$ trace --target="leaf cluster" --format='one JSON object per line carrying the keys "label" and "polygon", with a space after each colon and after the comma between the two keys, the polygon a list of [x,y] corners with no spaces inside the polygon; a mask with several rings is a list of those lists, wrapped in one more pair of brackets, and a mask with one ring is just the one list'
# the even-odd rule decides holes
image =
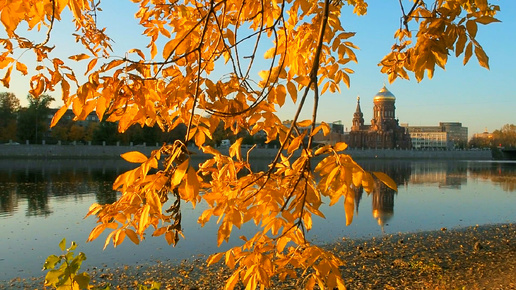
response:
{"label": "leaf cluster", "polygon": [[[401,5],[403,13],[400,22],[400,27],[394,35],[398,42],[392,46],[392,52],[385,56],[379,64],[382,72],[388,74],[389,82],[393,82],[397,77],[409,79],[408,72],[413,72],[417,81],[421,81],[426,73],[430,80],[433,76],[436,65],[444,70],[449,56],[453,54],[457,57],[463,55],[463,65],[467,64],[474,53],[480,65],[489,69],[489,59],[482,46],[476,39],[479,25],[485,25],[499,21],[495,16],[500,9],[498,5],[489,4],[487,0],[462,0],[446,1],[442,0],[431,3],[419,0],[414,2],[412,7],[407,14]],[[417,25],[415,36],[410,28],[411,25]]]}
{"label": "leaf cluster", "polygon": [[[166,133],[180,126],[187,127],[183,139],[167,143],[147,156],[137,152],[123,153],[122,158],[139,166],[118,176],[112,187],[122,194],[113,204],[91,206],[87,216],[96,216],[98,224],[89,235],[88,242],[96,239],[105,229],[110,231],[104,247],[111,243],[116,247],[128,237],[136,245],[148,235],[164,237],[169,244],[175,245],[183,234],[181,212],[184,202],[194,206],[203,201],[207,206],[198,220],[202,226],[214,218],[218,222],[217,245],[229,240],[234,226],[239,228],[246,223],[253,223],[259,228],[253,236],[241,238],[244,244],[210,257],[209,264],[222,260],[234,270],[225,287],[232,290],[238,281],[243,281],[247,289],[268,288],[271,278],[297,278],[305,288],[345,288],[339,268],[343,263],[336,256],[308,242],[307,233],[314,225],[314,216],[325,218],[319,207],[326,199],[334,206],[342,197],[347,224],[352,223],[355,192],[361,188],[371,192],[376,179],[395,190],[397,185],[386,175],[379,172],[366,172],[344,152],[347,144],[341,143],[314,148],[313,139],[316,134],[330,134],[330,127],[324,122],[318,123],[318,107],[320,96],[327,92],[340,92],[340,84],[350,85],[351,63],[358,61],[355,52],[358,48],[351,40],[355,33],[345,30],[341,23],[341,10],[344,5],[352,6],[356,15],[365,15],[368,4],[363,0],[286,0],[282,1],[200,0],[171,1],[163,0],[132,0],[138,7],[135,16],[149,40],[147,46],[130,49],[123,57],[111,55],[111,40],[96,21],[101,11],[100,1],[74,0],[16,0],[0,4],[0,19],[9,37],[1,40],[0,69],[7,71],[1,81],[7,88],[13,67],[24,75],[29,73],[28,67],[13,55],[17,51],[33,51],[39,62],[30,80],[31,93],[35,98],[60,86],[63,104],[52,120],[53,127],[70,107],[78,121],[95,112],[100,120],[116,123],[120,133],[133,126],[157,126]],[[381,71],[388,74],[391,82],[400,77],[408,79],[408,72],[413,72],[419,82],[426,72],[432,77],[436,65],[444,69],[450,52],[463,56],[466,64],[474,52],[481,65],[488,68],[488,58],[476,39],[478,24],[487,24],[498,21],[494,17],[499,7],[484,0],[416,0],[407,13],[400,0],[402,15],[393,50],[380,63]],[[233,136],[263,134],[267,143],[279,141],[279,148],[267,170],[255,172],[249,157],[253,148],[244,155],[241,150],[242,138],[238,139],[225,153],[206,145],[220,125]],[[47,46],[54,25],[67,10],[74,16],[75,40],[85,48],[66,58],[52,56],[53,47]],[[29,29],[47,27],[46,39],[37,44],[15,33],[21,22],[28,22]],[[275,112],[287,102],[295,103],[297,109],[291,121],[283,124]],[[193,162],[187,143],[193,143],[211,158],[198,165]],[[309,98],[313,100],[313,114],[310,120],[300,120],[300,114]],[[84,64],[85,76],[77,75],[70,63]],[[408,26],[416,24],[414,37]]]}
{"label": "leaf cluster", "polygon": [[88,289],[90,278],[88,274],[84,272],[79,274],[78,272],[82,263],[86,258],[85,254],[81,252],[76,257],[73,251],[76,249],[77,245],[75,242],[71,242],[70,248],[66,248],[66,239],[62,239],[62,240],[59,244],[59,247],[63,253],[61,256],[51,255],[46,259],[42,270],[49,270],[45,277],[45,286],[50,286],[56,289]]}

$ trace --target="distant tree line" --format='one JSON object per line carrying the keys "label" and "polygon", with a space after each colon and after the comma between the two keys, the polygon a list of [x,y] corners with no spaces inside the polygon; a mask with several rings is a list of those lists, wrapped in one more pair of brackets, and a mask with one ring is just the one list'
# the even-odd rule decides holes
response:
{"label": "distant tree line", "polygon": [[[75,142],[98,144],[115,145],[115,144],[126,145],[132,143],[136,145],[141,144],[153,145],[157,143],[170,142],[174,140],[184,138],[187,126],[181,125],[168,132],[164,132],[158,127],[147,127],[133,126],[123,133],[119,133],[116,123],[103,121],[97,122],[76,122],[71,119],[62,118],[54,128],[49,127],[53,112],[49,105],[55,100],[49,95],[42,95],[38,98],[34,98],[30,95],[27,96],[28,107],[21,107],[19,99],[12,93],[2,92],[0,96],[0,143],[16,142],[24,144],[28,140],[30,144],[42,144],[43,140],[47,144],[55,144],[60,141],[64,144]],[[233,143],[238,138],[244,138],[242,144],[264,146],[266,139],[264,135],[258,134],[252,136],[245,133],[233,134],[229,128],[225,128],[221,122],[213,134],[213,140],[207,139],[206,144],[213,146],[220,146],[221,140],[228,139]],[[271,146],[279,144],[278,140],[268,144]]]}
{"label": "distant tree line", "polygon": [[512,124],[505,124],[501,129],[493,131],[493,134],[487,134],[474,137],[469,141],[469,148],[494,148],[498,147],[511,148],[516,148],[516,125]]}

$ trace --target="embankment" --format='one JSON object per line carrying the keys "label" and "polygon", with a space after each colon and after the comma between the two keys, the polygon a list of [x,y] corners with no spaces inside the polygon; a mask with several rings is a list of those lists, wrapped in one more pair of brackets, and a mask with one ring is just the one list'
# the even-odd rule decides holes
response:
{"label": "embankment", "polygon": [[[121,154],[131,151],[139,151],[147,155],[159,148],[154,146],[112,146],[90,145],[0,145],[0,158],[59,159],[115,159],[119,158]],[[407,159],[430,160],[438,159],[451,160],[491,160],[492,156],[491,151],[471,150],[433,151],[405,150],[373,149],[365,150],[355,149],[351,149],[344,152],[356,159]],[[249,154],[250,157],[259,159],[272,160],[277,153],[277,149],[255,148]],[[195,153],[194,157],[198,157],[202,158],[206,156],[196,148],[190,147],[189,150]],[[220,152],[227,154],[228,148],[219,148]],[[243,155],[247,149],[243,148]]]}

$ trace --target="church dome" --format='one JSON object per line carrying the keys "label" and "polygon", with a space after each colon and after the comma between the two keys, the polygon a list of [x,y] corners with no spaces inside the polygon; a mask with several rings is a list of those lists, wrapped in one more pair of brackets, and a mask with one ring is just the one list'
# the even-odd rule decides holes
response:
{"label": "church dome", "polygon": [[375,103],[377,101],[395,101],[395,97],[385,86],[375,95],[374,99]]}

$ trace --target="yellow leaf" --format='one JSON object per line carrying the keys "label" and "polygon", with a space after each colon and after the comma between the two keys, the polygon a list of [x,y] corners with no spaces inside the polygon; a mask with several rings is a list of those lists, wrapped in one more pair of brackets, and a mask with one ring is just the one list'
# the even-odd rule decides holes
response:
{"label": "yellow leaf", "polygon": [[236,140],[234,144],[232,144],[229,150],[229,153],[231,157],[236,157],[236,159],[240,161],[242,160],[241,151],[241,144],[243,140],[243,138],[240,138]]}
{"label": "yellow leaf", "polygon": [[344,151],[348,146],[346,143],[342,142],[337,142],[339,143],[336,143],[333,147],[335,151],[340,152],[340,151]]}
{"label": "yellow leaf", "polygon": [[468,20],[466,23],[466,27],[470,38],[475,38],[478,28],[476,22],[473,20]]}
{"label": "yellow leaf", "polygon": [[228,242],[231,232],[231,225],[230,225],[225,221],[223,221],[221,225],[219,227],[217,237],[217,246],[220,246],[222,243],[224,241]]}
{"label": "yellow leaf", "polygon": [[176,243],[176,237],[177,237],[174,233],[173,231],[167,231],[165,234],[165,238],[168,244],[169,245],[173,245],[171,244],[175,245]]}
{"label": "yellow leaf", "polygon": [[137,235],[133,230],[129,229],[125,229],[126,234],[134,244],[138,245],[140,241]]}
{"label": "yellow leaf", "polygon": [[486,25],[487,24],[495,22],[499,22],[501,21],[493,17],[489,16],[482,16],[474,20],[478,23]]}
{"label": "yellow leaf", "polygon": [[472,44],[470,41],[466,47],[463,63],[465,65],[466,65],[472,55]]}
{"label": "yellow leaf", "polygon": [[219,253],[213,254],[207,259],[207,262],[208,266],[216,263],[220,261],[220,260],[224,254],[223,252]]}
{"label": "yellow leaf", "polygon": [[362,171],[357,171],[352,174],[353,180],[353,184],[357,189],[360,185],[361,186],[364,175],[364,172]]}
{"label": "yellow leaf", "polygon": [[189,160],[186,160],[180,164],[175,170],[173,176],[171,185],[174,187],[180,184],[187,171],[189,164]]}
{"label": "yellow leaf", "polygon": [[87,69],[85,73],[85,75],[94,68],[98,60],[99,59],[95,58],[91,60],[88,64]]}
{"label": "yellow leaf", "polygon": [[310,120],[304,120],[300,122],[299,122],[296,124],[298,128],[304,128],[309,127],[312,123],[312,121]]}
{"label": "yellow leaf", "polygon": [[324,122],[321,122],[321,125],[320,125],[323,131],[323,135],[326,136],[330,133],[330,128],[328,124]]}
{"label": "yellow leaf", "polygon": [[139,218],[138,232],[140,235],[144,233],[145,229],[149,226],[149,217],[150,205],[146,204],[141,212],[140,219]]}
{"label": "yellow leaf", "polygon": [[109,63],[102,66],[102,71],[107,71],[124,63],[124,60],[114,60],[110,62]]}
{"label": "yellow leaf", "polygon": [[121,229],[119,231],[118,229],[113,237],[113,244],[115,248],[122,243],[125,238],[126,234],[125,230]]}
{"label": "yellow leaf", "polygon": [[91,231],[87,240],[87,242],[93,241],[94,240],[105,230],[106,226],[105,224],[99,224]]}
{"label": "yellow leaf", "polygon": [[282,85],[278,85],[276,89],[276,100],[277,104],[281,107],[284,105],[286,96],[286,90],[284,86]]}
{"label": "yellow leaf", "polygon": [[204,146],[200,148],[205,154],[209,154],[217,156],[217,155],[221,155],[221,153],[217,150],[213,148],[210,146]]}
{"label": "yellow leaf", "polygon": [[276,51],[276,47],[273,47],[271,48],[264,53],[264,58],[267,59],[271,59],[273,58]]}
{"label": "yellow leaf", "polygon": [[489,59],[485,52],[484,51],[480,46],[475,46],[475,47],[474,51],[479,63],[481,66],[486,68],[489,69]]}
{"label": "yellow leaf", "polygon": [[157,47],[154,41],[153,43],[152,41],[151,46],[151,59],[154,59],[157,54]]}
{"label": "yellow leaf", "polygon": [[10,78],[11,73],[12,69],[12,66],[10,66],[7,70],[5,75],[4,78],[0,79],[0,80],[5,88],[9,88]]}
{"label": "yellow leaf", "polygon": [[319,148],[315,151],[314,155],[316,156],[326,153],[330,147],[330,145],[326,145],[324,146]]}
{"label": "yellow leaf", "polygon": [[305,285],[305,289],[310,290],[314,289],[316,282],[314,277],[313,274],[311,274],[307,281]]}
{"label": "yellow leaf", "polygon": [[456,43],[455,54],[457,58],[464,50],[465,45],[467,40],[467,37],[465,32],[464,29],[458,29],[458,39]]}
{"label": "yellow leaf", "polygon": [[233,269],[235,266],[235,258],[232,250],[230,250],[226,252],[225,258],[225,262],[227,266],[231,269]]}
{"label": "yellow leaf", "polygon": [[69,57],[69,59],[76,60],[74,61],[79,61],[84,59],[88,59],[90,56],[86,54],[77,54],[79,55],[74,55]]}
{"label": "yellow leaf", "polygon": [[69,96],[70,85],[69,84],[66,80],[62,79],[61,82],[62,96],[62,100],[67,100]]}
{"label": "yellow leaf", "polygon": [[169,58],[172,53],[173,53],[173,49],[175,49],[177,43],[177,39],[173,39],[169,41],[165,44],[165,45],[163,49],[163,58],[165,59]]}
{"label": "yellow leaf", "polygon": [[127,161],[133,163],[142,163],[146,161],[147,161],[148,158],[143,154],[140,152],[136,151],[133,151],[122,154],[121,153],[121,157]]}
{"label": "yellow leaf", "polygon": [[240,271],[235,271],[226,282],[225,286],[224,287],[225,290],[233,290],[239,280],[240,275]]}
{"label": "yellow leaf", "polygon": [[367,193],[371,193],[374,188],[374,181],[370,173],[366,172],[364,172],[364,175],[362,179],[362,186]]}
{"label": "yellow leaf", "polygon": [[346,218],[346,226],[348,226],[352,223],[353,219],[354,211],[354,202],[355,198],[354,195],[354,191],[350,190],[349,189],[346,193],[345,201],[344,202],[344,206]]}
{"label": "yellow leaf", "polygon": [[335,166],[328,175],[326,181],[325,185],[325,189],[326,189],[330,188],[331,184],[335,181],[334,179],[337,174],[338,174],[340,170],[339,166]]}
{"label": "yellow leaf", "polygon": [[132,49],[131,49],[127,52],[130,53],[136,53],[143,59],[145,59],[145,55],[143,53],[140,49],[136,49],[134,48]]}
{"label": "yellow leaf", "polygon": [[397,186],[395,182],[387,175],[385,173],[379,172],[373,172],[374,175],[381,181],[390,188],[396,191],[397,191]]}
{"label": "yellow leaf", "polygon": [[186,195],[185,199],[192,202],[195,207],[195,204],[196,198],[199,192],[200,185],[194,168],[190,167],[189,167],[187,172],[187,176],[185,184],[185,190]]}
{"label": "yellow leaf", "polygon": [[296,103],[297,99],[297,90],[295,84],[291,82],[288,82],[287,85],[287,89],[291,98],[294,103]]}
{"label": "yellow leaf", "polygon": [[290,144],[288,148],[288,154],[290,154],[298,149],[305,135],[303,134],[293,139]]}
{"label": "yellow leaf", "polygon": [[161,227],[157,229],[153,232],[152,236],[160,236],[164,234],[167,230],[167,227]]}
{"label": "yellow leaf", "polygon": [[51,122],[50,126],[51,128],[54,127],[64,114],[67,110],[68,109],[67,106],[62,106],[54,115]]}
{"label": "yellow leaf", "polygon": [[27,66],[24,64],[20,62],[16,62],[16,69],[22,73],[23,75],[27,75],[28,71],[27,73]]}

